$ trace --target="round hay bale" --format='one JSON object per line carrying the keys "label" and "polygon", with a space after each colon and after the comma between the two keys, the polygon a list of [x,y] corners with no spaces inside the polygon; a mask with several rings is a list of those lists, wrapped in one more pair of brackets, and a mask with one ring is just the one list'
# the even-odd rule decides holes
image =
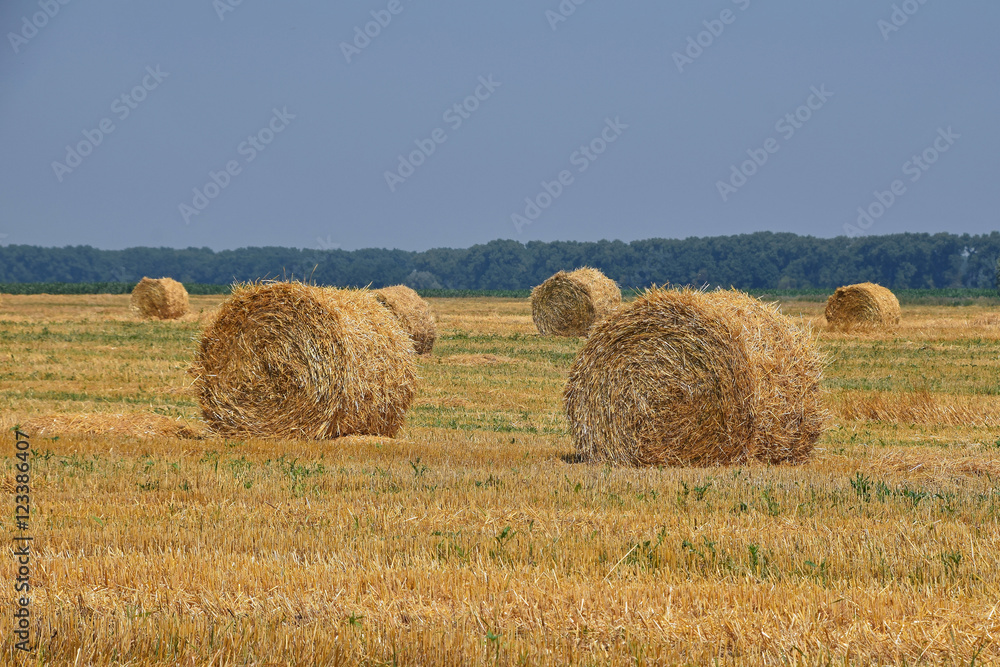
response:
{"label": "round hay bale", "polygon": [[828,299],[825,311],[825,316],[830,327],[843,330],[858,329],[879,330],[896,328],[901,322],[901,312],[898,300],[890,290],[877,284],[867,282],[838,288]]}
{"label": "round hay bale", "polygon": [[351,434],[393,437],[400,428],[415,392],[416,374],[415,354],[409,336],[370,291],[318,287],[295,282],[234,284],[233,292],[204,331],[191,372],[204,419],[213,430],[223,436],[328,439]]}
{"label": "round hay bale", "polygon": [[653,288],[597,325],[574,361],[563,397],[576,449],[583,460],[630,465],[702,465],[739,464],[754,460],[772,463],[801,461],[809,455],[823,428],[825,417],[819,386],[823,365],[810,334],[795,326],[773,306],[736,291],[710,292]]}
{"label": "round hay bale", "polygon": [[397,285],[373,291],[376,299],[392,313],[403,328],[411,337],[415,351],[419,354],[429,354],[432,350],[437,334],[435,322],[429,304],[418,295],[416,291],[405,285]]}
{"label": "round hay bale", "polygon": [[571,272],[560,271],[532,290],[531,299],[533,320],[540,334],[562,336],[585,336],[594,324],[604,319],[621,304],[621,292],[617,284],[597,269],[584,267]]}
{"label": "round hay bale", "polygon": [[169,278],[151,279],[144,276],[141,281],[136,285],[131,294],[130,305],[131,310],[144,319],[175,319],[187,314],[189,307],[189,299],[187,291],[181,283]]}

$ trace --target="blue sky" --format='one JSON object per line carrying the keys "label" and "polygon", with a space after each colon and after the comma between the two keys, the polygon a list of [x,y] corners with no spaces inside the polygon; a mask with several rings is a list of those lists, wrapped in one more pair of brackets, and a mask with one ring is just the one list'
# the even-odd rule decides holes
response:
{"label": "blue sky", "polygon": [[482,2],[387,0],[340,3],[201,0],[177,3],[16,0],[0,8],[0,148],[0,242],[58,246],[82,244],[111,249],[140,246],[236,248],[246,246],[431,248],[468,246],[498,238],[550,241],[702,236],[772,230],[824,236],[951,231],[981,233],[998,229],[995,195],[999,136],[1000,4],[988,2],[727,0],[666,2],[589,0]]}

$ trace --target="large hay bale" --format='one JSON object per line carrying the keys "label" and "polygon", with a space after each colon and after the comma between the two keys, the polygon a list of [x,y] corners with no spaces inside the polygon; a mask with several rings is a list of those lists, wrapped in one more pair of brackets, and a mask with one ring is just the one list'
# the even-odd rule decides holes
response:
{"label": "large hay bale", "polygon": [[825,316],[829,325],[833,328],[849,330],[854,329],[866,329],[870,330],[893,329],[899,325],[901,320],[901,312],[899,302],[893,293],[887,288],[868,282],[840,287],[828,299],[825,311]]}
{"label": "large hay bale", "polygon": [[826,419],[819,388],[823,364],[809,333],[798,328],[774,307],[737,291],[704,292],[687,289],[677,291],[654,287],[595,327],[575,360],[563,396],[576,448],[584,460],[631,465],[703,465],[744,463],[753,460],[776,463],[801,461],[809,455]]}
{"label": "large hay bale", "polygon": [[187,314],[189,307],[189,300],[188,293],[182,284],[170,278],[151,279],[144,276],[141,281],[136,285],[131,294],[130,309],[144,319],[175,319]]}
{"label": "large hay bale", "polygon": [[326,439],[352,434],[394,436],[402,425],[415,391],[416,375],[415,353],[408,335],[369,290],[328,289],[294,282],[234,284],[232,295],[222,304],[214,320],[205,328],[191,372],[204,419],[215,432],[227,436],[243,436]]}
{"label": "large hay bale", "polygon": [[375,298],[392,313],[403,328],[410,336],[417,354],[429,354],[432,350],[437,334],[435,322],[429,304],[419,296],[417,292],[405,285],[396,285],[374,291]]}
{"label": "large hay bale", "polygon": [[621,292],[617,284],[597,269],[584,267],[571,272],[560,271],[533,289],[531,294],[532,316],[539,333],[543,335],[572,336],[585,336],[593,325],[605,318],[621,304]]}

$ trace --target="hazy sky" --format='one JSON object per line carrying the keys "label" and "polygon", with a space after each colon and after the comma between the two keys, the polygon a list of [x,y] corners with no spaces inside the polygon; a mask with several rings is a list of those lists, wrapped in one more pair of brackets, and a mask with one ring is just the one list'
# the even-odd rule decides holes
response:
{"label": "hazy sky", "polygon": [[466,246],[495,239],[584,240],[703,236],[769,230],[825,236],[912,231],[988,232],[997,228],[997,161],[1000,154],[1000,4],[993,1],[891,0],[534,1],[376,0],[331,3],[198,0],[184,2],[11,0],[0,7],[0,150],[0,244],[87,245],[111,249],[138,246],[231,248],[270,245],[318,248]]}

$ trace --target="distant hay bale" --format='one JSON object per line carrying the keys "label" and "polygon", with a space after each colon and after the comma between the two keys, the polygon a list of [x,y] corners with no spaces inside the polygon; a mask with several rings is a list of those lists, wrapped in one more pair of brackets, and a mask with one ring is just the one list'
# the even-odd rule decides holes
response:
{"label": "distant hay bale", "polygon": [[825,316],[830,327],[843,330],[859,329],[878,330],[893,329],[899,325],[901,320],[901,312],[899,302],[892,292],[887,288],[868,282],[840,287],[828,299],[825,311]]}
{"label": "distant hay bale", "polygon": [[151,279],[144,276],[131,293],[130,308],[144,319],[175,319],[187,314],[189,307],[189,300],[188,293],[182,284],[170,278]]}
{"label": "distant hay bale", "polygon": [[571,272],[560,271],[533,289],[531,294],[532,318],[540,334],[562,336],[586,336],[591,327],[612,313],[621,303],[621,292],[617,284],[597,269],[585,267]]}
{"label": "distant hay bale", "polygon": [[687,289],[677,291],[654,287],[597,325],[574,361],[563,397],[576,449],[583,460],[630,465],[696,465],[741,464],[753,460],[771,463],[803,461],[810,454],[826,419],[819,387],[823,365],[809,332],[799,329],[773,306],[736,291],[703,292]]}
{"label": "distant hay bale", "polygon": [[370,291],[319,287],[293,282],[235,284],[231,295],[220,307],[215,319],[204,330],[191,372],[204,419],[213,430],[223,436],[328,439],[351,434],[393,437],[401,427],[415,391],[416,373],[415,354],[409,336]]}
{"label": "distant hay bale", "polygon": [[376,299],[394,315],[400,324],[408,333],[412,339],[416,354],[429,354],[432,350],[437,334],[435,322],[429,304],[419,296],[417,292],[405,285],[397,285],[373,291]]}

